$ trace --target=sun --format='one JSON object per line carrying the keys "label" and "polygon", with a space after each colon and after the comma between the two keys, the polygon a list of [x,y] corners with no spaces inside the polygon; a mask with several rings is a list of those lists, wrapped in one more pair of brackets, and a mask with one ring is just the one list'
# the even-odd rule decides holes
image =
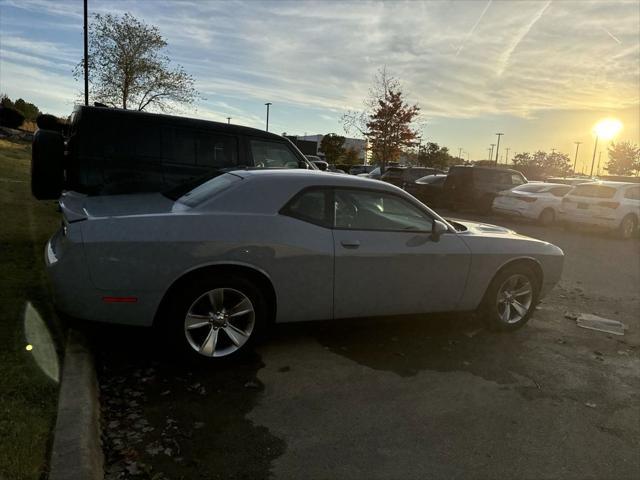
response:
{"label": "sun", "polygon": [[594,126],[593,130],[596,135],[601,139],[605,140],[609,140],[616,136],[623,127],[622,121],[614,118],[606,118],[601,120]]}

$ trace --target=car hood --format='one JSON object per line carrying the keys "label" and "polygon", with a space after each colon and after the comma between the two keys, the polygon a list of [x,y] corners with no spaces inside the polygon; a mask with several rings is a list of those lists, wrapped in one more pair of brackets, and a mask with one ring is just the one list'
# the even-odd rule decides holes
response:
{"label": "car hood", "polygon": [[473,234],[504,235],[518,235],[516,231],[492,224],[476,222],[459,219],[447,218],[446,220],[455,227],[457,231],[461,233],[468,232]]}

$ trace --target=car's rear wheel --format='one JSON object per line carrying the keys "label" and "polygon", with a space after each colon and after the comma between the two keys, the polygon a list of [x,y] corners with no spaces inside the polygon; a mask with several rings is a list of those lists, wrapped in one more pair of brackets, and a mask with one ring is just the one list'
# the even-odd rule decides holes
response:
{"label": "car's rear wheel", "polygon": [[499,272],[494,278],[488,289],[483,303],[485,320],[489,328],[493,330],[504,331],[514,330],[523,326],[528,320],[535,309],[539,293],[539,282],[533,270],[526,265],[514,265]]}
{"label": "car's rear wheel", "polygon": [[618,236],[623,239],[628,239],[632,237],[636,233],[638,226],[637,220],[635,216],[630,214],[623,218],[618,229]]}
{"label": "car's rear wheel", "polygon": [[550,208],[545,208],[540,214],[538,218],[538,222],[542,225],[546,226],[552,224],[555,220],[555,214],[554,210]]}
{"label": "car's rear wheel", "polygon": [[213,279],[200,278],[185,285],[176,292],[174,299],[170,304],[167,326],[169,337],[184,354],[206,360],[216,360],[236,357],[250,350],[267,323],[266,316],[268,311],[265,299],[260,289],[249,280],[235,276],[229,276],[225,278]]}

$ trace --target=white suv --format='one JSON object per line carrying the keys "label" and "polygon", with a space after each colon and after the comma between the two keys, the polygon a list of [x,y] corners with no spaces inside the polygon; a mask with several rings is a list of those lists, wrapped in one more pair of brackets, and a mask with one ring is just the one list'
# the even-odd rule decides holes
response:
{"label": "white suv", "polygon": [[629,238],[637,232],[640,216],[640,184],[608,181],[576,185],[562,200],[559,215],[559,220],[569,223],[586,224],[616,230],[622,238]]}

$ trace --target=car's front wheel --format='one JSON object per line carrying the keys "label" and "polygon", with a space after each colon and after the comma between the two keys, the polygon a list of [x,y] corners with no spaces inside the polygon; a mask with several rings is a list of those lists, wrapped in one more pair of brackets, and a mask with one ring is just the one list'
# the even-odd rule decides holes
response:
{"label": "car's front wheel", "polygon": [[504,331],[514,330],[523,326],[528,320],[535,309],[539,292],[539,282],[533,270],[525,265],[516,265],[505,268],[497,274],[487,290],[483,306],[485,320],[489,328],[493,330]]}
{"label": "car's front wheel", "polygon": [[263,294],[252,282],[241,277],[229,276],[225,278],[213,279],[200,278],[183,286],[175,295],[174,299],[171,303],[167,327],[170,337],[184,353],[203,359],[218,359],[235,357],[250,349],[266,324],[267,307]]}

